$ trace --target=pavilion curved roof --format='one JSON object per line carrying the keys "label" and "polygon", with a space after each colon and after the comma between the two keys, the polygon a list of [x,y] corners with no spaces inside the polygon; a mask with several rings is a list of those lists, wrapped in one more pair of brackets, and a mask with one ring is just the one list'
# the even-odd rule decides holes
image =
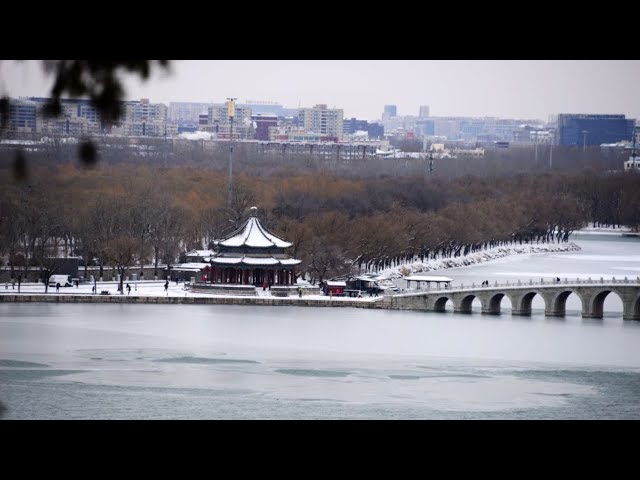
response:
{"label": "pavilion curved roof", "polygon": [[272,247],[283,248],[291,247],[292,243],[286,241],[269,232],[261,223],[254,211],[251,217],[237,230],[218,242],[218,244],[227,247],[243,247],[266,248]]}
{"label": "pavilion curved roof", "polygon": [[260,257],[244,256],[232,257],[225,256],[221,257],[212,257],[210,262],[214,265],[236,265],[241,266],[262,267],[285,266],[292,266],[300,264],[302,260],[294,259],[279,259],[271,256],[267,257]]}

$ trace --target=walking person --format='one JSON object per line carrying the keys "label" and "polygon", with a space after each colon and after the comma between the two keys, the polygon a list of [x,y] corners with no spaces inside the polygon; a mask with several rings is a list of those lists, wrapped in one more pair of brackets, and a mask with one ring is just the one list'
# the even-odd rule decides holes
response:
{"label": "walking person", "polygon": [[131,290],[131,288],[129,284],[127,282],[126,287],[128,296],[129,295]]}
{"label": "walking person", "polygon": [[164,289],[167,293],[168,295],[168,289],[169,283],[168,279],[167,279],[164,285]]}
{"label": "walking person", "polygon": [[59,293],[60,285],[59,281],[57,284],[56,282],[56,293]]}

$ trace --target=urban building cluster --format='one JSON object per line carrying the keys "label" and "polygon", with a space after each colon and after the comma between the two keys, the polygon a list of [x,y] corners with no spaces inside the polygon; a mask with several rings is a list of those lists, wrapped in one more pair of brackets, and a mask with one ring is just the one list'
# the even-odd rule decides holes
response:
{"label": "urban building cluster", "polygon": [[168,106],[145,99],[123,102],[123,117],[113,124],[106,124],[88,99],[62,99],[63,115],[53,118],[43,116],[43,107],[48,99],[40,97],[10,99],[8,128],[10,132],[76,136],[101,134],[129,137],[174,137],[184,133],[206,132],[211,139],[289,143],[332,143],[367,144],[384,148],[390,138],[409,140],[423,140],[430,145],[454,142],[474,148],[515,144],[547,144],[583,147],[624,142],[631,143],[636,121],[621,115],[569,114],[563,113],[550,117],[548,122],[532,119],[525,120],[488,117],[464,117],[432,116],[428,105],[419,106],[417,115],[399,115],[397,105],[385,105],[380,120],[372,121],[355,118],[344,118],[343,109],[330,107],[324,104],[301,108],[286,108],[280,103],[250,100],[229,105],[232,100],[218,103],[172,102]]}

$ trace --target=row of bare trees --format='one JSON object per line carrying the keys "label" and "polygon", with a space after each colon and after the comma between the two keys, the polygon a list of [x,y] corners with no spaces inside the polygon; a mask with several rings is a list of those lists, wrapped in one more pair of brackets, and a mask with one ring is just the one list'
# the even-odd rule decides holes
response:
{"label": "row of bare trees", "polygon": [[185,250],[210,247],[214,240],[232,232],[246,217],[250,207],[257,204],[264,225],[293,243],[290,254],[303,260],[301,273],[315,281],[356,269],[375,270],[410,261],[460,256],[483,249],[504,244],[567,241],[571,232],[589,223],[640,228],[640,176],[631,174],[551,174],[498,177],[466,176],[450,180],[417,176],[350,178],[294,172],[273,177],[257,171],[237,174],[232,205],[226,205],[226,175],[211,169],[103,165],[91,171],[64,164],[35,167],[28,184],[12,182],[7,168],[0,173],[6,187],[0,191],[0,252],[14,277],[20,281],[31,267],[39,267],[41,277],[56,273],[52,258],[63,255],[82,255],[86,267],[95,259],[102,278],[105,265],[117,269],[121,279],[137,263],[143,276],[142,265],[154,262],[156,276],[160,264],[173,264]]}

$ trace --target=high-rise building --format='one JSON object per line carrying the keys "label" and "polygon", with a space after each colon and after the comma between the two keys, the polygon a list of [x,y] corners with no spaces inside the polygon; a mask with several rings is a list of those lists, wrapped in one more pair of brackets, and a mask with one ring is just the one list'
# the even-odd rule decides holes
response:
{"label": "high-rise building", "polygon": [[[219,138],[229,138],[231,126],[229,118],[228,101],[223,104],[214,104],[210,106],[208,110],[209,124],[205,130],[216,133]],[[250,108],[234,103],[233,134],[234,138],[244,139],[248,137],[251,129],[252,131],[252,123],[251,118],[252,112]]]}
{"label": "high-rise building", "polygon": [[168,116],[169,120],[180,125],[185,124],[197,124],[199,119],[199,114],[207,113],[210,103],[194,102],[171,102],[169,105]]}
{"label": "high-rise building", "polygon": [[30,100],[21,99],[17,100],[12,99],[9,103],[9,111],[8,126],[12,131],[27,132],[36,132],[37,118],[38,117],[37,104]]}
{"label": "high-rise building", "polygon": [[600,145],[606,143],[614,143],[625,140],[632,141],[633,130],[635,121],[632,119],[626,119],[625,115],[611,114],[600,115],[582,114],[559,114],[557,122],[557,139],[559,145],[575,145],[579,146],[594,145]]}
{"label": "high-rise building", "polygon": [[144,98],[139,101],[128,101],[124,102],[124,120],[128,122],[140,122],[155,121],[164,123],[167,119],[168,109],[163,103],[150,103],[149,99]]}
{"label": "high-rise building", "polygon": [[46,97],[30,97],[29,100],[37,104],[37,113],[36,130],[40,133],[68,135],[77,135],[98,134],[103,132],[103,123],[100,115],[95,107],[89,99],[60,99],[62,111],[60,116],[54,117],[45,116],[41,113],[44,106],[50,99]]}
{"label": "high-rise building", "polygon": [[383,120],[387,119],[391,117],[397,117],[397,106],[395,105],[385,105],[384,108],[383,116]]}
{"label": "high-rise building", "polygon": [[161,103],[151,103],[148,99],[144,98],[138,101],[124,101],[124,116],[118,123],[118,129],[126,136],[174,136],[177,132],[177,128],[175,124],[168,122],[168,110],[167,106]]}
{"label": "high-rise building", "polygon": [[426,119],[418,119],[415,123],[414,132],[418,137],[433,136],[435,135],[435,121],[432,119]]}
{"label": "high-rise building", "polygon": [[367,128],[369,140],[380,140],[384,139],[384,126],[380,123],[369,123]]}
{"label": "high-rise building", "polygon": [[350,119],[343,119],[343,134],[347,135],[351,135],[357,131],[368,131],[368,120],[359,120],[355,118]]}
{"label": "high-rise building", "polygon": [[419,107],[419,113],[418,117],[421,118],[428,118],[430,115],[429,106],[427,105],[423,105]]}
{"label": "high-rise building", "polygon": [[338,138],[340,141],[343,133],[343,109],[328,109],[326,104],[319,104],[311,108],[301,108],[299,111],[299,124],[305,131]]}

